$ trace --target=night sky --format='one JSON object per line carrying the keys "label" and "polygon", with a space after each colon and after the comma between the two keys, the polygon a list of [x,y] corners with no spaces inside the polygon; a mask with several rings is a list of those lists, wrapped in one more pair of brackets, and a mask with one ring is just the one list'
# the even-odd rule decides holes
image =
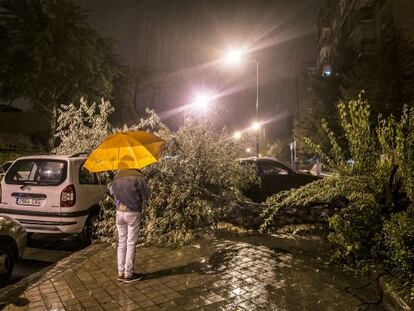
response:
{"label": "night sky", "polygon": [[250,1],[182,0],[159,1],[155,0],[139,1],[121,0],[76,1],[89,11],[89,20],[92,26],[103,34],[112,37],[118,42],[119,54],[123,63],[138,68],[146,66],[155,71],[160,82],[160,90],[155,97],[144,93],[140,98],[140,105],[154,108],[170,126],[176,127],[183,119],[182,111],[177,108],[191,102],[191,98],[200,90],[206,90],[218,96],[214,101],[215,107],[224,112],[223,118],[227,127],[234,129],[247,127],[255,117],[256,84],[256,68],[253,62],[244,62],[240,67],[230,67],[219,60],[228,48],[242,46],[249,51],[248,57],[257,59],[260,65],[260,118],[270,121],[266,127],[268,137],[286,137],[290,134],[292,112],[297,102],[296,93],[296,76],[304,62],[316,60],[316,25],[318,13],[325,1],[321,0]]}

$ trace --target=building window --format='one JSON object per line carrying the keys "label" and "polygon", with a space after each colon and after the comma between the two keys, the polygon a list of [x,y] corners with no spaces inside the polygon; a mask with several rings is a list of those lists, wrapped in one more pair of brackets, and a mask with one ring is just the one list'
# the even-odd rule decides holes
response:
{"label": "building window", "polygon": [[323,68],[322,72],[322,76],[325,77],[330,77],[332,74],[332,67],[329,65],[325,65]]}
{"label": "building window", "polygon": [[329,41],[330,37],[330,29],[328,28],[323,28],[322,33],[322,39],[325,41]]}

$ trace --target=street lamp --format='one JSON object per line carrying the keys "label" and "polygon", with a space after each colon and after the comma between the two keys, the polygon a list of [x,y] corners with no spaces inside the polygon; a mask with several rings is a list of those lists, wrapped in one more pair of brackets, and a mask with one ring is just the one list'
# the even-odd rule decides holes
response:
{"label": "street lamp", "polygon": [[201,114],[203,114],[207,113],[211,105],[214,98],[213,94],[209,92],[203,91],[201,92],[195,93],[189,101],[188,105],[182,107],[183,109],[184,122],[189,119],[191,119],[195,116],[201,116]]}
{"label": "street lamp", "polygon": [[227,63],[234,65],[240,63],[243,57],[244,52],[240,49],[231,49],[227,51],[225,59]]}
{"label": "street lamp", "polygon": [[258,122],[256,121],[251,125],[251,129],[254,131],[256,131],[260,130],[261,126],[262,125]]}
{"label": "street lamp", "polygon": [[[256,65],[256,123],[259,124],[259,69],[259,64],[257,60],[253,58],[249,58],[245,57],[246,51],[242,49],[229,49],[226,54],[225,61],[230,64],[233,65],[240,63],[242,59],[248,60],[254,62]],[[258,158],[259,155],[260,147],[259,143],[260,139],[260,124],[257,129],[256,154]]]}
{"label": "street lamp", "polygon": [[240,131],[236,131],[235,133],[234,131],[233,137],[235,140],[239,140],[242,136],[242,133]]}
{"label": "street lamp", "polygon": [[200,94],[197,94],[193,101],[192,106],[196,109],[200,111],[206,111],[208,108],[211,101],[211,96],[207,95],[209,94],[202,93],[198,93]]}

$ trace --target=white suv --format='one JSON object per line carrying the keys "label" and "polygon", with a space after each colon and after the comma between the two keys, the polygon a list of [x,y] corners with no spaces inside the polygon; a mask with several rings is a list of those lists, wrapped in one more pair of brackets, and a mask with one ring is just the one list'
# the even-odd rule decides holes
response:
{"label": "white suv", "polygon": [[45,156],[32,156],[22,157],[15,160],[8,170],[0,184],[0,214],[5,214],[19,221],[29,233],[80,233],[81,240],[89,243],[92,235],[92,223],[99,214],[99,201],[105,197],[106,184],[99,181],[98,176],[90,173],[83,167],[86,157],[78,155],[68,156],[47,155]]}

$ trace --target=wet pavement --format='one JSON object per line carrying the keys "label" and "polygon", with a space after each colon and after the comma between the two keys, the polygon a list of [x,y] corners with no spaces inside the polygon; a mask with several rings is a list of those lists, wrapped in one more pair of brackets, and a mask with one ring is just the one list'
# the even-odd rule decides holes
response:
{"label": "wet pavement", "polygon": [[145,274],[144,280],[130,284],[126,284],[116,281],[116,249],[102,246],[98,248],[81,251],[84,257],[72,264],[62,263],[56,271],[25,288],[1,298],[5,310],[262,310],[400,310],[386,293],[382,301],[380,288],[368,279],[347,274],[336,268],[325,263],[326,250],[323,243],[317,239],[285,235],[280,236],[223,237],[204,240],[199,243],[175,249],[147,247],[137,249],[136,271]]}
{"label": "wet pavement", "polygon": [[15,266],[12,276],[9,282],[9,285],[15,283],[28,276],[52,265],[62,259],[86,247],[86,245],[82,244],[76,235],[71,235],[57,234],[53,235],[49,234],[34,234],[29,239],[22,258]]}

